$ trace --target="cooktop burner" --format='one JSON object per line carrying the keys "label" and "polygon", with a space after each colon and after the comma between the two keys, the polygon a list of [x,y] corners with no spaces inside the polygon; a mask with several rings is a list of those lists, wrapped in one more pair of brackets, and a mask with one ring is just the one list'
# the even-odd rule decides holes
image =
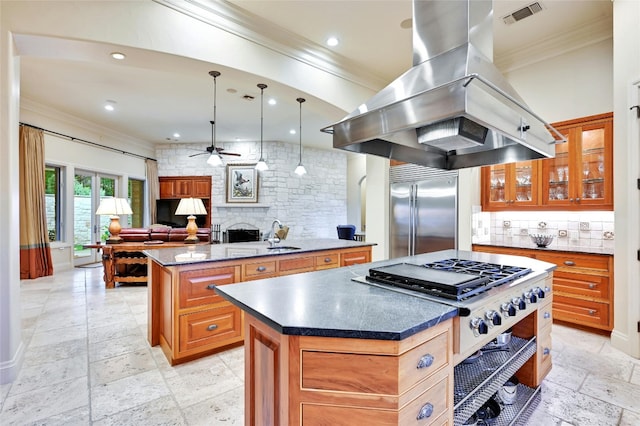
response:
{"label": "cooktop burner", "polygon": [[372,281],[416,291],[434,296],[458,301],[470,298],[486,291],[491,288],[507,283],[530,273],[531,269],[504,265],[458,259],[449,259],[420,265],[403,263],[370,269],[367,279]]}

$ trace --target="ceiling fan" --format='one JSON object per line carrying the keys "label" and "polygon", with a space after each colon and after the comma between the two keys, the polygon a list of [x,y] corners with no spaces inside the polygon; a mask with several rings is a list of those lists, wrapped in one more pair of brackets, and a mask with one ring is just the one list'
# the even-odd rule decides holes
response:
{"label": "ceiling fan", "polygon": [[216,140],[215,124],[216,116],[216,104],[217,82],[217,77],[221,75],[221,73],[217,71],[210,71],[209,74],[214,78],[214,107],[213,120],[210,121],[212,134],[211,141],[211,146],[206,148],[205,152],[189,155],[189,157],[193,157],[205,154],[211,154],[207,162],[214,166],[222,165],[222,160],[220,155],[239,156],[242,155],[238,153],[226,152],[223,148],[215,146]]}

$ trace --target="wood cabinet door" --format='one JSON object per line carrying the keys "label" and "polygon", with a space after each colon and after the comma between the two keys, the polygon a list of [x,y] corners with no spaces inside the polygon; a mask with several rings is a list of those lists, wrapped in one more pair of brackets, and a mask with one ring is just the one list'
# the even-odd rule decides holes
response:
{"label": "wood cabinet door", "polygon": [[482,170],[482,196],[483,210],[490,211],[515,209],[513,208],[534,207],[539,205],[539,186],[538,173],[540,162],[531,160],[507,164],[503,164],[485,167]]}
{"label": "wood cabinet door", "polygon": [[163,199],[167,199],[176,198],[175,194],[174,185],[175,181],[170,179],[166,179],[160,178],[159,181],[159,198]]}
{"label": "wood cabinet door", "polygon": [[556,158],[543,160],[542,177],[542,204],[546,206],[552,206],[574,210],[586,209],[611,210],[613,206],[612,157],[613,151],[613,123],[611,114],[604,114],[599,116],[589,117],[582,121],[576,120],[557,125],[557,129],[567,139],[566,143],[556,144]]}
{"label": "wood cabinet door", "polygon": [[193,180],[192,197],[197,198],[211,198],[211,177],[196,179]]}

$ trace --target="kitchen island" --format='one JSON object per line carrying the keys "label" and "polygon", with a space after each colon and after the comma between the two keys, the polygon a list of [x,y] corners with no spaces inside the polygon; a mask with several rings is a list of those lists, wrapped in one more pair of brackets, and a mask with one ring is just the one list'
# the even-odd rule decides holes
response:
{"label": "kitchen island", "polygon": [[[350,425],[357,424],[396,425],[457,424],[464,421],[517,370],[521,383],[537,388],[551,367],[550,348],[550,288],[553,265],[531,259],[452,250],[313,273],[217,287],[216,291],[245,312],[245,425]],[[495,262],[516,262],[533,270],[530,274],[507,286],[510,292],[542,287],[549,295],[539,304],[528,300],[510,317],[506,314],[502,323],[480,333],[481,337],[461,348],[460,337],[469,331],[469,318],[461,319],[459,308],[403,292],[351,280],[367,274],[370,267],[388,265],[404,261],[419,264],[450,257]],[[454,369],[467,354],[485,345],[508,328],[512,328],[518,346],[500,364],[493,380],[485,380],[477,396],[465,401],[454,395]]]}
{"label": "kitchen island", "polygon": [[267,242],[257,242],[205,245],[192,245],[175,248],[151,249],[143,251],[148,259],[149,314],[148,327],[148,340],[152,346],[159,345],[172,365],[194,359],[235,346],[242,345],[244,337],[243,312],[214,292],[215,286],[312,271],[331,269],[371,261],[371,243],[336,239],[307,239],[303,240],[285,240],[271,248]]}

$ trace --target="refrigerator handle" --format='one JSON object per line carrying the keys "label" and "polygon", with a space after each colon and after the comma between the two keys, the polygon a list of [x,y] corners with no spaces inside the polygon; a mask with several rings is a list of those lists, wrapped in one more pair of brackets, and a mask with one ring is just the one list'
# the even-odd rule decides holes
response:
{"label": "refrigerator handle", "polygon": [[416,235],[416,197],[417,185],[411,185],[410,194],[410,221],[409,244],[409,255],[411,256],[415,255]]}

